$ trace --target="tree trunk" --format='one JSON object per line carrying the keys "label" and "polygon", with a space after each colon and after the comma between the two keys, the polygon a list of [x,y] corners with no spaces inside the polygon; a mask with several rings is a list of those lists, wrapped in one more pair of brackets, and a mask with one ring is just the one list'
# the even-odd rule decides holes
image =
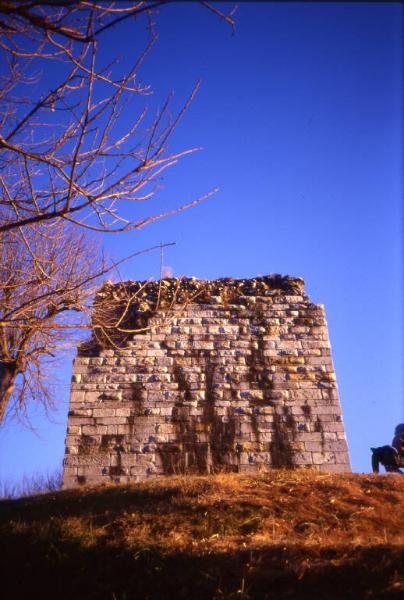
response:
{"label": "tree trunk", "polygon": [[2,423],[4,418],[9,401],[14,389],[14,383],[17,373],[16,365],[12,362],[5,362],[0,360],[0,424]]}

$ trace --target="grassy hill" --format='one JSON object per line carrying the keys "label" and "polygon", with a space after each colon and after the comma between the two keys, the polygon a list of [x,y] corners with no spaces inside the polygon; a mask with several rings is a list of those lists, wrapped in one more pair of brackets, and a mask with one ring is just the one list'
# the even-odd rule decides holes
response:
{"label": "grassy hill", "polygon": [[113,600],[168,599],[256,599],[402,598],[404,593],[403,567],[404,561],[404,476],[392,476],[319,474],[301,471],[276,471],[260,476],[221,475],[206,477],[172,477],[129,486],[88,488],[0,502],[0,593],[3,599],[28,598],[104,598]]}

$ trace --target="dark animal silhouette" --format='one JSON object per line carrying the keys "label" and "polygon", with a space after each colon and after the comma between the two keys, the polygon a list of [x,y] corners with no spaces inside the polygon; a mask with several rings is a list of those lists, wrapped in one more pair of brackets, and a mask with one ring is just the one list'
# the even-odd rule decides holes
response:
{"label": "dark animal silhouette", "polygon": [[402,424],[397,425],[395,429],[394,436],[392,443],[392,445],[397,451],[399,455],[399,458],[403,458],[404,460],[404,423],[400,423]]}
{"label": "dark animal silhouette", "polygon": [[392,446],[386,445],[384,446],[375,448],[371,448],[372,454],[372,469],[374,473],[379,473],[379,465],[382,464],[387,472],[394,472],[403,473],[399,468],[400,464],[400,459],[399,454],[396,448]]}

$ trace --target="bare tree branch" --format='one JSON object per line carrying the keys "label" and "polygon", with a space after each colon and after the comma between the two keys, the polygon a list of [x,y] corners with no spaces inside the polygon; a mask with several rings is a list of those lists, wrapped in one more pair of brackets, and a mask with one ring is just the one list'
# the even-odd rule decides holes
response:
{"label": "bare tree branch", "polygon": [[[113,69],[119,65],[105,66],[98,56],[99,35],[127,18],[137,19],[143,14],[150,18],[157,8],[169,2],[114,2],[107,4],[87,0],[51,2],[14,2],[10,0],[0,0],[0,13],[4,27],[0,27],[0,54],[7,66],[1,78],[0,107],[0,233],[42,222],[53,222],[63,218],[96,231],[118,232],[135,230],[167,214],[172,214],[198,202],[180,203],[178,207],[141,219],[136,217],[136,203],[153,197],[163,171],[196,149],[184,150],[173,154],[169,149],[170,140],[201,85],[199,80],[180,110],[171,118],[170,112],[171,94],[155,117],[148,117],[147,105],[138,110],[138,98],[150,94],[150,88],[139,81],[139,69],[156,41],[156,35],[151,27],[143,49],[123,76],[113,76]],[[61,80],[49,89],[43,74],[36,69],[43,68],[47,61],[57,62]],[[234,19],[208,3],[201,3],[232,25]],[[31,97],[32,72],[40,95],[36,99]],[[53,125],[59,132],[49,134]],[[122,120],[122,107],[127,106]]]}

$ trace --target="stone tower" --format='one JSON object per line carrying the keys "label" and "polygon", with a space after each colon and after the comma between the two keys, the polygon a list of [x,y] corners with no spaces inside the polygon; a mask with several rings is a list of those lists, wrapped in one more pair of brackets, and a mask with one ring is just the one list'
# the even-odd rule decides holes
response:
{"label": "stone tower", "polygon": [[351,470],[323,305],[310,304],[301,279],[271,275],[252,279],[203,281],[192,279],[165,279],[160,282],[129,282],[114,285],[107,282],[96,296],[92,339],[80,346],[74,363],[64,465],[64,487],[107,481],[122,482],[179,473],[252,472],[274,468],[310,467],[322,471],[344,472]]}

